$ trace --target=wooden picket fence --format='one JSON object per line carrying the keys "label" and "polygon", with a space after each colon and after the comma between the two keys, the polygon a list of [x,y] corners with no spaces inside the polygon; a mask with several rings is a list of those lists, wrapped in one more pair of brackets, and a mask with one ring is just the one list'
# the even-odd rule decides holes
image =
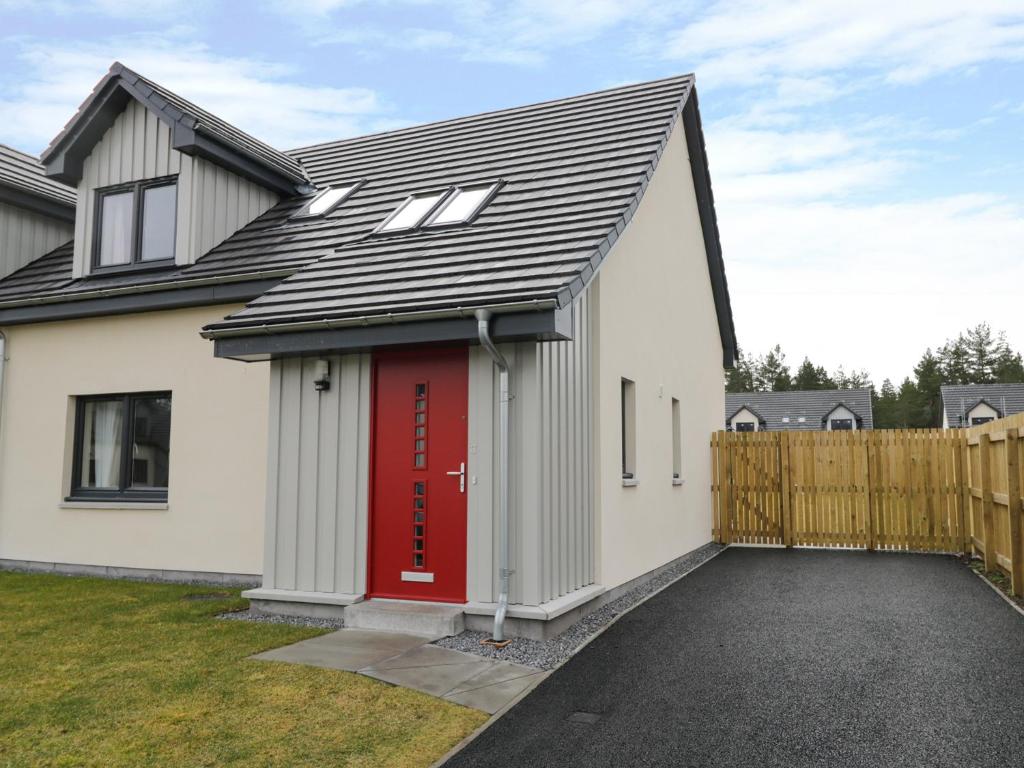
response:
{"label": "wooden picket fence", "polygon": [[1024,482],[1024,459],[1020,432],[1024,425],[1024,413],[974,427],[966,430],[967,457],[969,481],[967,497],[967,517],[971,532],[970,541],[974,555],[983,557],[986,569],[990,571],[1001,570],[1010,575],[1014,594],[1024,594],[1024,534],[1020,518],[1024,512],[1020,491]]}
{"label": "wooden picket fence", "polygon": [[1024,481],[1024,441],[1017,436],[1024,425],[1024,413],[967,429],[731,433],[719,432],[712,435],[713,495],[713,525],[715,540],[727,543],[963,553],[983,556],[989,570],[1001,569],[1011,576],[1015,594],[1024,594],[1024,539],[1021,492]]}
{"label": "wooden picket fence", "polygon": [[716,433],[713,437],[715,528],[719,541],[733,543],[953,552],[962,551],[965,543],[964,513],[964,434],[959,430],[909,430],[893,431]]}

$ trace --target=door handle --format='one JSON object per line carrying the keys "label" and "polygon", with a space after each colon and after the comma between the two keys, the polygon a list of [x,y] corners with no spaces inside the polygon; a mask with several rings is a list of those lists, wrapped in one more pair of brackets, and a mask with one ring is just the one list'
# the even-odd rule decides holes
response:
{"label": "door handle", "polygon": [[446,475],[451,476],[459,476],[459,489],[460,493],[465,493],[465,462],[461,462],[459,471],[450,471],[446,472]]}

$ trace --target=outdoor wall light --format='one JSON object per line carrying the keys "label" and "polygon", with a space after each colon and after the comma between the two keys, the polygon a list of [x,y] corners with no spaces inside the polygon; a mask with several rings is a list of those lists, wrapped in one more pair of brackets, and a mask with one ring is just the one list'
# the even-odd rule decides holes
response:
{"label": "outdoor wall light", "polygon": [[328,360],[321,359],[316,362],[314,381],[314,386],[317,392],[325,391],[330,389],[330,364]]}

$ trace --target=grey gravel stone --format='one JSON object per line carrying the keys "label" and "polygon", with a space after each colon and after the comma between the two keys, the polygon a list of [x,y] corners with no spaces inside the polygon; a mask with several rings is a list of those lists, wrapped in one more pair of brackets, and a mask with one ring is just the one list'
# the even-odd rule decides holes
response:
{"label": "grey gravel stone", "polygon": [[544,669],[554,669],[573,655],[577,649],[618,615],[631,609],[650,595],[667,586],[720,552],[725,547],[719,544],[709,543],[685,556],[671,568],[663,572],[653,579],[619,597],[585,617],[558,636],[545,641],[540,641],[523,638],[513,638],[511,643],[501,650],[480,643],[491,636],[486,632],[469,631],[435,641],[439,646],[477,655]]}
{"label": "grey gravel stone", "polygon": [[341,629],[344,625],[342,619],[332,619],[276,615],[249,609],[241,611],[236,611],[220,614],[216,617],[224,620],[243,621],[319,628],[326,629]]}

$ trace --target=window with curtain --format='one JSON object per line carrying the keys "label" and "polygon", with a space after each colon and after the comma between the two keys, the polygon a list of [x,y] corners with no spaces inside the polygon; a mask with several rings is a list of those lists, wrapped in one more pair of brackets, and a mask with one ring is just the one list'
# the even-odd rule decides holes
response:
{"label": "window with curtain", "polygon": [[177,186],[175,178],[136,182],[97,191],[97,198],[93,266],[99,269],[146,267],[173,265],[175,251]]}
{"label": "window with curtain", "polygon": [[171,393],[144,393],[78,397],[76,413],[74,465],[70,500],[88,499],[166,501],[169,477]]}

